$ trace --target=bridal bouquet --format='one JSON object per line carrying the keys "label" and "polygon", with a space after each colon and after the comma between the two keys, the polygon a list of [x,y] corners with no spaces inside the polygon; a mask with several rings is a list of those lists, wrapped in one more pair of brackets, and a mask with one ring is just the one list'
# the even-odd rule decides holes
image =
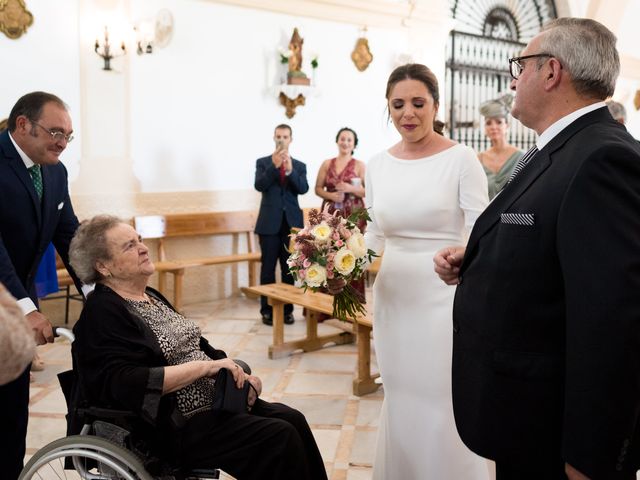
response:
{"label": "bridal bouquet", "polygon": [[313,209],[309,215],[309,224],[292,236],[293,244],[293,251],[288,260],[288,265],[294,278],[301,281],[304,289],[311,288],[314,292],[324,288],[334,295],[333,308],[333,316],[344,321],[349,317],[354,318],[358,313],[365,314],[364,299],[361,294],[350,285],[351,280],[358,280],[363,274],[369,261],[377,255],[366,247],[363,235],[357,225],[358,219],[370,220],[366,209],[360,209],[345,219],[337,211],[330,215],[325,207],[323,212]]}

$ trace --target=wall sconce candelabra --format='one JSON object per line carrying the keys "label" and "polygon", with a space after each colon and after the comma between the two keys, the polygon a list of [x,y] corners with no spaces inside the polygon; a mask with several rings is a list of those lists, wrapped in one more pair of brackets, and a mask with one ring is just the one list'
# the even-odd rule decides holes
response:
{"label": "wall sconce candelabra", "polygon": [[114,52],[111,51],[111,45],[109,42],[109,34],[108,29],[105,25],[104,32],[104,41],[101,45],[98,39],[96,39],[95,46],[95,53],[99,55],[104,61],[104,65],[103,70],[111,71],[110,60],[116,57],[121,56],[126,54],[126,48],[125,43],[123,40],[120,47],[120,51]]}
{"label": "wall sconce candelabra", "polygon": [[136,36],[136,41],[137,45],[136,52],[138,55],[149,54],[153,53],[154,49],[154,26],[151,21],[141,21],[134,28]]}
{"label": "wall sconce candelabra", "polygon": [[136,51],[138,55],[149,54],[153,53],[153,45],[151,41],[138,41],[137,43],[137,47]]}

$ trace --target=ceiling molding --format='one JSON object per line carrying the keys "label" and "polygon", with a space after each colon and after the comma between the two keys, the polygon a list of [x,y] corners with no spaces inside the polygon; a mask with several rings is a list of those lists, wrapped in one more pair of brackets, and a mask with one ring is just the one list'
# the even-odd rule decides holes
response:
{"label": "ceiling molding", "polygon": [[[450,21],[450,15],[449,8],[445,0],[425,2],[416,1],[413,8],[408,1],[378,0],[204,0],[209,2],[226,4],[267,11],[294,16],[301,16],[324,20],[361,26],[388,28],[396,28],[424,26],[437,26],[441,28],[443,23]],[[438,9],[437,3],[441,4]]]}

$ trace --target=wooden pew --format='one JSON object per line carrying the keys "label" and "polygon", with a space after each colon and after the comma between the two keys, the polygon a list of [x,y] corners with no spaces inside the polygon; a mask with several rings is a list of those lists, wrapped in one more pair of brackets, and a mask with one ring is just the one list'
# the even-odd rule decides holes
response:
{"label": "wooden pew", "polygon": [[[167,274],[172,274],[174,278],[174,305],[177,310],[182,309],[183,277],[186,270],[197,267],[245,262],[248,264],[249,285],[257,283],[256,266],[261,257],[253,231],[258,212],[248,211],[218,212],[174,214],[146,216],[138,216],[134,218],[134,226],[144,239],[154,239],[157,244],[157,259],[154,263],[159,276],[159,290],[166,295]],[[184,238],[209,236],[226,235],[242,236],[246,238],[247,251],[223,254],[183,258],[169,258],[167,254],[167,240],[173,238]]]}
{"label": "wooden pew", "polygon": [[[344,344],[353,342],[353,334],[346,332],[318,337],[317,324],[317,314],[322,313],[331,315],[333,311],[333,296],[324,293],[314,292],[283,283],[278,283],[241,288],[246,293],[266,296],[273,309],[273,344],[269,346],[268,354],[271,359],[284,357],[294,351],[300,349],[306,352],[320,349],[329,343]],[[379,375],[372,375],[370,361],[371,355],[370,340],[372,329],[372,318],[370,314],[348,320],[354,324],[357,347],[357,368],[356,375],[353,381],[353,395],[361,396],[375,391],[380,386],[374,382]],[[287,302],[307,308],[307,331],[306,338],[284,342],[284,306]]]}

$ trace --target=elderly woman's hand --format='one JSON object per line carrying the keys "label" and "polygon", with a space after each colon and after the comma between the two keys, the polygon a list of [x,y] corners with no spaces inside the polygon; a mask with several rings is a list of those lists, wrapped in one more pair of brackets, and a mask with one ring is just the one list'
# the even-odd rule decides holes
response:
{"label": "elderly woman's hand", "polygon": [[241,367],[237,364],[230,358],[223,358],[225,359],[215,360],[211,362],[206,362],[212,364],[211,373],[207,376],[213,376],[217,375],[220,369],[225,368],[231,372],[235,382],[237,388],[242,388],[244,384],[245,380],[245,374]]}
{"label": "elderly woman's hand", "polygon": [[261,394],[262,390],[262,383],[259,377],[252,375],[246,375],[246,380],[254,387],[249,389],[247,400],[248,406],[252,407],[260,394]]}
{"label": "elderly woman's hand", "polygon": [[224,359],[209,361],[203,361],[206,370],[203,376],[214,377],[219,373],[220,369],[226,368],[231,372],[237,387],[240,388],[244,385],[245,375],[241,367],[235,363],[232,359],[228,358],[222,358]]}

